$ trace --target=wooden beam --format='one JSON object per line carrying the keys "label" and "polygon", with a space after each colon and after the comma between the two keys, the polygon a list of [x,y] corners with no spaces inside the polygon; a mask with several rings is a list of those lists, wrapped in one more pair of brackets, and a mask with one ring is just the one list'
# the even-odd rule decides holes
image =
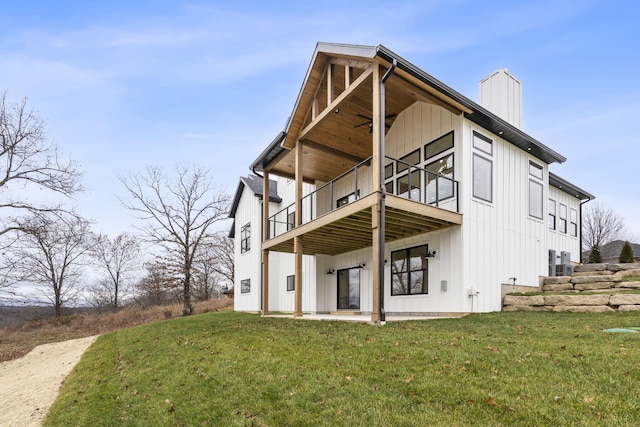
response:
{"label": "wooden beam", "polygon": [[327,88],[326,86],[327,100],[327,105],[329,105],[333,102],[334,90],[333,83],[334,65],[330,63],[330,64],[327,65],[327,73],[326,71],[327,76],[326,80]]}
{"label": "wooden beam", "polygon": [[370,68],[363,72],[353,83],[348,89],[346,89],[330,104],[308,125],[301,131],[298,137],[299,140],[304,140],[309,133],[317,126],[325,120],[330,114],[334,114],[334,110],[342,103],[352,97],[359,86],[365,82],[373,73],[373,68]]}
{"label": "wooden beam", "polygon": [[[266,168],[263,172],[263,195],[262,206],[263,210],[262,215],[262,244],[269,239],[269,218],[270,214],[269,189],[269,173]],[[262,316],[267,315],[269,311],[268,299],[269,285],[269,251],[262,249],[261,282],[261,291],[262,299],[261,303]]]}
{"label": "wooden beam", "polygon": [[372,63],[371,62],[361,61],[342,58],[334,57],[330,59],[330,63],[337,65],[354,68],[362,69],[366,69],[371,67]]}
{"label": "wooden beam", "polygon": [[269,278],[269,250],[262,250],[262,290],[261,288],[262,296],[262,306],[261,308],[262,312],[262,316],[269,315],[269,305],[268,301],[269,287],[268,276]]}
{"label": "wooden beam", "polygon": [[357,164],[364,160],[364,159],[334,148],[328,147],[324,145],[318,143],[311,140],[305,139],[304,142],[305,146],[322,152],[324,153],[337,155],[344,158],[346,160]]}
{"label": "wooden beam", "polygon": [[303,276],[302,278],[303,271],[302,266],[303,262],[303,239],[301,235],[294,238],[295,267],[294,286],[294,317],[302,317],[302,290]]}
{"label": "wooden beam", "polygon": [[380,269],[384,269],[384,265],[380,265],[379,259],[380,251],[384,251],[384,248],[380,248],[379,242],[380,236],[380,207],[379,204],[371,207],[372,217],[371,227],[372,227],[371,241],[372,245],[372,305],[371,322],[380,322],[381,318],[380,301]]}

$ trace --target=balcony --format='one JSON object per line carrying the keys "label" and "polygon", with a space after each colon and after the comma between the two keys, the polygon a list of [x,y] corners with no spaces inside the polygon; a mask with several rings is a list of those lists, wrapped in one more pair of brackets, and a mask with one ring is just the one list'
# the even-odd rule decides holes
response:
{"label": "balcony", "polygon": [[[369,157],[301,199],[302,225],[295,226],[295,204],[290,205],[268,218],[268,239],[263,245],[264,249],[293,253],[293,237],[304,236],[304,253],[333,255],[371,246],[372,208],[378,205],[373,186],[372,158]],[[386,226],[385,241],[391,241],[456,225],[461,223],[458,199],[459,183],[453,179],[385,155],[385,165],[396,164],[394,169],[401,172],[385,178],[386,206]]]}

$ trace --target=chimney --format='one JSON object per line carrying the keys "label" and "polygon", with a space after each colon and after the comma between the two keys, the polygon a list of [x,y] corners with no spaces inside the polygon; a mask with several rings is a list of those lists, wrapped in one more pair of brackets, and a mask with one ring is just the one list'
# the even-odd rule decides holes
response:
{"label": "chimney", "polygon": [[480,95],[480,105],[519,129],[522,127],[522,90],[520,81],[509,73],[506,68],[501,68],[480,81],[479,85]]}

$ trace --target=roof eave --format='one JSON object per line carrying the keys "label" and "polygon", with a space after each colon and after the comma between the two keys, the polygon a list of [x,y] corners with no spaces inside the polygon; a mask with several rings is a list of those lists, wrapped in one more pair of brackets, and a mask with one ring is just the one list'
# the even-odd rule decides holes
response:
{"label": "roof eave", "polygon": [[550,185],[568,194],[575,196],[581,200],[592,200],[596,197],[577,186],[549,171],[549,185]]}

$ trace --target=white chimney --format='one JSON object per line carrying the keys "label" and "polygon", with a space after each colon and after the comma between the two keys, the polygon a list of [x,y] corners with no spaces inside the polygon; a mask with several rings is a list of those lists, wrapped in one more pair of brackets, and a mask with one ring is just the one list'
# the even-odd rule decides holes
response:
{"label": "white chimney", "polygon": [[510,74],[505,67],[496,71],[480,81],[479,85],[480,95],[480,105],[519,129],[522,127],[522,93],[521,82],[516,78]]}

